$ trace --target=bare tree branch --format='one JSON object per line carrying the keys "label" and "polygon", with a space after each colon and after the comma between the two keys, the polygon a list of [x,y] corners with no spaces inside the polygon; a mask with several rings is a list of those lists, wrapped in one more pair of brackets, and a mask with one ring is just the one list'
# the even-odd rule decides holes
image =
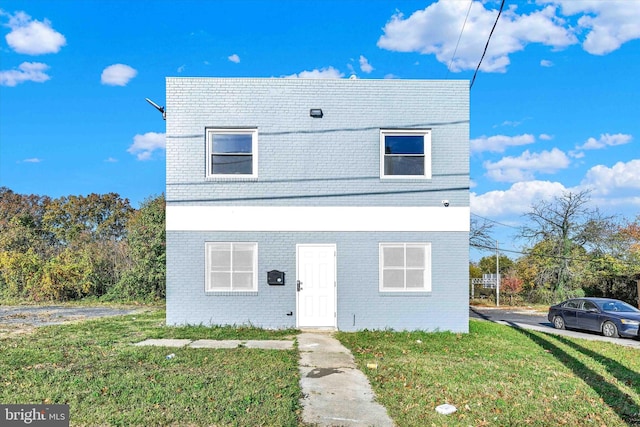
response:
{"label": "bare tree branch", "polygon": [[472,216],[470,225],[469,242],[470,245],[479,248],[490,247],[494,244],[495,240],[491,237],[491,233],[493,229],[494,224],[484,219],[481,220]]}
{"label": "bare tree branch", "polygon": [[555,277],[554,290],[564,290],[574,278],[574,265],[578,262],[570,256],[577,251],[584,251],[589,247],[593,249],[601,245],[606,237],[611,226],[611,217],[603,217],[598,209],[590,206],[590,196],[591,190],[583,190],[578,192],[566,192],[550,201],[546,200],[539,201],[532,206],[530,212],[524,215],[529,220],[528,224],[522,227],[520,236],[534,246],[542,242],[546,242],[545,248],[549,251],[548,255],[554,256],[553,261],[544,272],[546,278]]}

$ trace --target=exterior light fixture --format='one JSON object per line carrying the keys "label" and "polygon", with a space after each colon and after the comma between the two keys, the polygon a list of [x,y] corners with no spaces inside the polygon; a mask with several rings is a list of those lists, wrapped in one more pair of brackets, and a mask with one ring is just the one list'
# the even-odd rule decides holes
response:
{"label": "exterior light fixture", "polygon": [[166,120],[166,113],[165,108],[158,105],[148,98],[145,98],[146,101],[160,112],[162,115],[163,120]]}
{"label": "exterior light fixture", "polygon": [[323,113],[322,109],[318,108],[313,108],[311,109],[310,110],[310,116],[314,118],[321,118],[323,117]]}

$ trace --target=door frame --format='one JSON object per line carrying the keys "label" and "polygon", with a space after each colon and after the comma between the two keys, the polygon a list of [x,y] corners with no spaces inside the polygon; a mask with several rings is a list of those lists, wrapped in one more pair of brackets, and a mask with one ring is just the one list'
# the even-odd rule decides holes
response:
{"label": "door frame", "polygon": [[333,261],[334,265],[334,290],[333,294],[334,306],[333,326],[322,326],[328,328],[333,328],[337,329],[337,313],[338,309],[337,292],[337,244],[333,243],[298,243],[296,246],[296,288],[295,292],[296,296],[296,328],[300,327],[300,316],[299,291],[297,291],[297,281],[300,280],[299,253],[300,247],[331,247],[334,251]]}

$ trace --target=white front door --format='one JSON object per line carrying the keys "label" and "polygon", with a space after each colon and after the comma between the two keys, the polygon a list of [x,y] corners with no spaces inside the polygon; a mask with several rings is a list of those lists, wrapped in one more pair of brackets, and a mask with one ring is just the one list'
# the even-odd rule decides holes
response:
{"label": "white front door", "polygon": [[336,327],[336,246],[332,244],[298,244],[297,249],[297,327]]}

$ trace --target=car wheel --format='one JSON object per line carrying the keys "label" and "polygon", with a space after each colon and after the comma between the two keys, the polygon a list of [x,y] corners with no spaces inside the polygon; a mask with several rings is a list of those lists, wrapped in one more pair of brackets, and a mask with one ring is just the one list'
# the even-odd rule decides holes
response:
{"label": "car wheel", "polygon": [[619,337],[619,336],[617,328],[615,324],[609,321],[608,321],[603,324],[602,329],[603,336],[616,338]]}
{"label": "car wheel", "polygon": [[565,329],[565,324],[564,319],[560,316],[555,316],[553,319],[553,324],[556,329]]}

